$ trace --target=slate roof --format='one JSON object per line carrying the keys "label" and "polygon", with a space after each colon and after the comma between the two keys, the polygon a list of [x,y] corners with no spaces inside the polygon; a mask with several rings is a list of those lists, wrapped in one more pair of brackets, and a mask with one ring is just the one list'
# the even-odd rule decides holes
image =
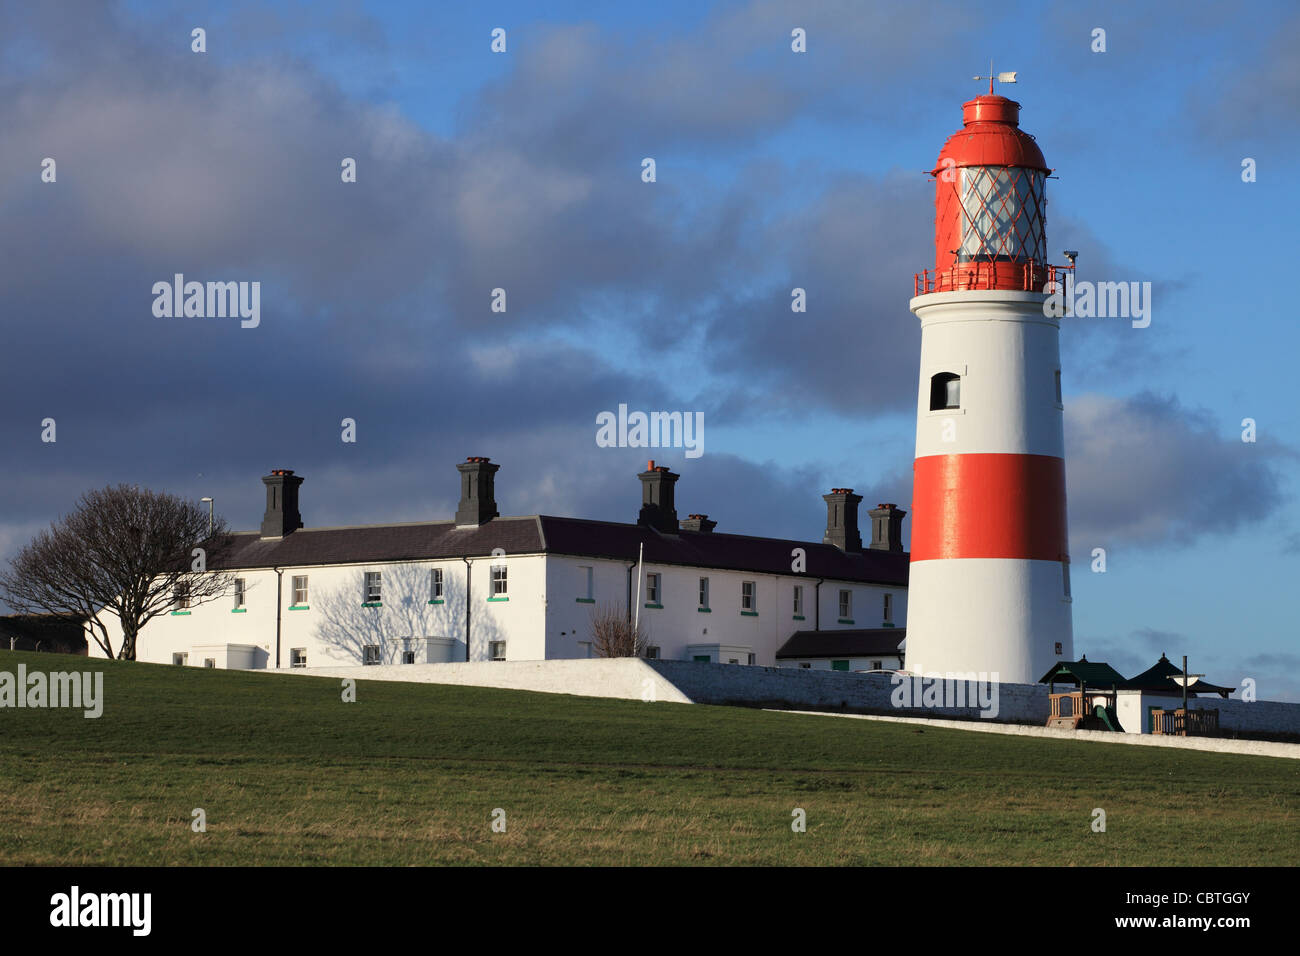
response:
{"label": "slate roof", "polygon": [[795,547],[806,551],[806,578],[907,586],[909,554],[875,550],[849,554],[823,543],[684,530],[670,535],[641,525],[541,515],[521,517],[497,517],[478,527],[457,527],[453,521],[329,528],[301,528],[279,539],[261,539],[259,531],[232,534],[228,552],[212,554],[208,567],[224,570],[426,560],[488,556],[498,547],[508,555],[545,553],[635,561],[642,543],[646,563],[789,575]]}
{"label": "slate roof", "polygon": [[906,636],[906,628],[873,628],[869,629],[804,630],[795,632],[776,653],[776,659],[846,657],[894,656],[900,654],[899,645]]}
{"label": "slate roof", "polygon": [[906,586],[908,579],[909,557],[908,553],[866,550],[859,553],[846,553],[829,544],[711,532],[682,531],[668,535],[640,525],[582,519],[541,516],[546,548],[551,553],[636,560],[640,543],[645,544],[645,560],[650,563],[790,575],[793,549],[804,548],[807,564],[804,577]]}
{"label": "slate roof", "polygon": [[229,551],[214,554],[208,566],[219,570],[382,562],[484,556],[490,555],[494,548],[503,548],[506,554],[536,553],[544,550],[538,520],[535,516],[524,518],[498,518],[478,527],[457,527],[453,521],[383,525],[298,529],[281,538],[261,538],[259,531],[233,534]]}

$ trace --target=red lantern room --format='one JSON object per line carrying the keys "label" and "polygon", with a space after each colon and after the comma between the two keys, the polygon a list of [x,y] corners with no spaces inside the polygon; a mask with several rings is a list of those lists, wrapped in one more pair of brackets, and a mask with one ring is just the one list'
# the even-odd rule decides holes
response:
{"label": "red lantern room", "polygon": [[931,173],[936,181],[936,245],[935,270],[917,275],[916,293],[988,289],[1041,291],[1049,278],[1045,231],[1045,180],[1050,171],[1033,137],[1019,128],[1020,103],[989,92],[963,104],[963,128],[948,138]]}

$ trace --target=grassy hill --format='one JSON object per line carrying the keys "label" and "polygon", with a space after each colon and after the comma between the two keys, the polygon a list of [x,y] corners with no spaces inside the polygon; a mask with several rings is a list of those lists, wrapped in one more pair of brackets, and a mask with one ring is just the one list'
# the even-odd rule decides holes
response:
{"label": "grassy hill", "polygon": [[[478,688],[371,682],[357,685],[357,703],[342,703],[339,680],[97,661],[58,655],[0,652],[0,670],[104,670],[104,716],[85,720],[79,710],[0,710],[0,864],[886,864],[1294,864],[1300,854],[1300,761],[1008,737],[858,720],[778,714],[735,708],[616,701]],[[192,809],[206,811],[207,833],[191,832]],[[792,809],[807,813],[807,833],[791,832]],[[1091,832],[1092,810],[1107,813],[1107,833]],[[491,832],[493,809],[506,810],[506,833]]]}

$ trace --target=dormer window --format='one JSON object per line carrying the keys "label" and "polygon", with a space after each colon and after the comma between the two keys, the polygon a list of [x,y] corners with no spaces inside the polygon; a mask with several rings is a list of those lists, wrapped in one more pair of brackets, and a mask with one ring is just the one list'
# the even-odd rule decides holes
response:
{"label": "dormer window", "polygon": [[960,408],[960,377],[953,373],[944,372],[935,374],[931,379],[930,410],[934,411]]}

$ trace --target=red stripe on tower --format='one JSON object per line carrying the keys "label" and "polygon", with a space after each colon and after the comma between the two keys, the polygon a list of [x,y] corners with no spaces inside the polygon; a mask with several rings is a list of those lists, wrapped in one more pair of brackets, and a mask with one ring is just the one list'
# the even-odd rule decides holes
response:
{"label": "red stripe on tower", "polygon": [[915,460],[911,561],[971,558],[1013,558],[1061,562],[1067,551],[1064,460],[1050,456],[1003,454],[966,454],[921,457]]}

